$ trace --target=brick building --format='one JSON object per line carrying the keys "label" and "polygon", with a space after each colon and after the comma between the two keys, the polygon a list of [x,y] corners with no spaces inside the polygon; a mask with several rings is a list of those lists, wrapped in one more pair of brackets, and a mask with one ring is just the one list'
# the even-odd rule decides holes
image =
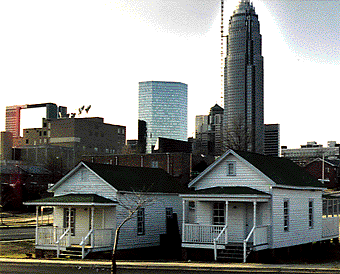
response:
{"label": "brick building", "polygon": [[106,155],[96,156],[83,156],[82,159],[84,161],[106,164],[119,165],[123,166],[140,167],[160,168],[168,172],[172,176],[178,179],[182,184],[187,185],[192,178],[192,174],[197,174],[201,172],[209,165],[214,161],[214,157],[204,157],[197,155],[193,155],[190,153],[185,153],[182,152],[178,153],[165,153],[143,154]]}
{"label": "brick building", "polygon": [[324,186],[328,188],[333,189],[339,190],[340,189],[339,180],[339,165],[340,161],[335,159],[331,160],[324,160],[320,158],[314,160],[309,163],[304,167],[306,171],[307,171],[316,178],[323,182]]}
{"label": "brick building", "polygon": [[[104,119],[99,117],[87,118],[73,118],[55,119],[43,119],[43,124],[41,128],[34,128],[24,129],[22,137],[16,140],[13,148],[25,150],[26,148],[61,147],[70,148],[73,152],[73,160],[72,167],[77,163],[78,163],[83,155],[100,155],[122,153],[126,140],[126,127],[124,126],[108,124],[104,123]],[[46,158],[42,160],[47,161],[47,156],[42,155]]]}

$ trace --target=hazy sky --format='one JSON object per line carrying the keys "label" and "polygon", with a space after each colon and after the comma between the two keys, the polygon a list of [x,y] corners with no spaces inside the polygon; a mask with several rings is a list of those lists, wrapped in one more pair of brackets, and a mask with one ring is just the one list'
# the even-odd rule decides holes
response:
{"label": "hazy sky", "polygon": [[[89,116],[102,116],[107,123],[126,125],[128,139],[137,138],[138,82],[154,80],[163,81],[178,81],[188,84],[188,136],[193,136],[195,115],[206,114],[215,103],[221,104],[220,51],[220,3],[215,0],[152,0],[80,1],[49,0],[37,1],[17,0],[0,2],[0,65],[1,79],[0,84],[1,96],[0,105],[3,115],[0,119],[0,131],[5,129],[5,106],[10,105],[51,102],[68,107],[69,113],[84,105],[92,105]],[[337,125],[338,109],[340,98],[339,74],[340,70],[340,1],[253,0],[260,21],[263,44],[265,91],[265,123],[281,123],[281,144],[292,148],[313,140],[325,145],[328,140],[340,141],[340,130]],[[41,127],[41,110],[30,110],[22,111],[23,127]],[[239,0],[226,0],[225,5],[225,20],[226,24]]]}

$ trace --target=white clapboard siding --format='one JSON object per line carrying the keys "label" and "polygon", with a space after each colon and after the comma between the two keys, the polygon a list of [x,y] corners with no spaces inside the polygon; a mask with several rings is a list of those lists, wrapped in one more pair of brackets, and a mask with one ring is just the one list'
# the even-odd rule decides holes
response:
{"label": "white clapboard siding", "polygon": [[96,174],[84,167],[82,167],[78,170],[57,188],[54,193],[55,196],[64,195],[71,193],[80,194],[96,194],[109,199],[115,199],[116,195],[114,188],[99,177]]}
{"label": "white clapboard siding", "polygon": [[[119,238],[118,249],[125,249],[158,246],[160,243],[160,235],[166,233],[166,207],[173,207],[173,213],[177,213],[179,229],[181,234],[182,208],[182,202],[178,195],[164,195],[160,194],[155,196],[150,196],[154,201],[150,204],[145,206],[145,235],[137,235],[137,220],[136,215],[122,227]],[[126,210],[120,206],[117,206],[117,226],[121,223],[128,214]]]}
{"label": "white clapboard siding", "polygon": [[[219,186],[244,186],[253,188],[262,191],[269,192],[269,188],[272,183],[267,178],[254,170],[254,168],[249,167],[247,164],[240,160],[236,157],[234,155],[230,154],[213,169],[209,172],[200,180],[196,182],[194,186],[197,190],[201,189],[214,187]],[[229,161],[233,161],[236,165],[236,176],[227,176],[227,165]]]}
{"label": "white clapboard siding", "polygon": [[213,203],[211,202],[198,202],[200,201],[196,202],[196,218],[195,223],[207,225],[211,225],[212,224],[213,214]]}
{"label": "white clapboard siding", "polygon": [[[302,244],[321,240],[322,230],[322,202],[321,191],[295,190],[273,188],[272,204],[273,212],[272,241],[273,248],[277,248]],[[285,199],[289,199],[289,231],[284,231],[283,203]],[[310,199],[313,199],[314,207],[314,223],[313,228],[309,228],[309,222],[308,203]]]}

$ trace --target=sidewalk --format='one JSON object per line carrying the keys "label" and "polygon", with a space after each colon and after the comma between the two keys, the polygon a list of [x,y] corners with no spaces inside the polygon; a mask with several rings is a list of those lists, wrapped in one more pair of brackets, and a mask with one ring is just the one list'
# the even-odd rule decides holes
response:
{"label": "sidewalk", "polygon": [[[268,264],[254,264],[232,263],[217,263],[195,262],[160,262],[138,261],[118,261],[117,265],[119,269],[147,269],[178,270],[195,271],[197,270],[213,272],[219,271],[220,272],[237,272],[241,273],[243,272],[250,273],[248,272],[256,273],[260,272],[273,273],[283,273],[281,272],[290,273],[340,273],[340,262],[331,266],[327,264],[323,265],[311,264],[296,265],[284,264],[280,265]],[[36,264],[40,265],[43,264],[50,264],[64,266],[64,267],[68,265],[83,267],[92,267],[111,268],[111,261],[67,260],[52,259],[48,260],[44,259],[22,259],[0,258],[0,264],[5,263]]]}

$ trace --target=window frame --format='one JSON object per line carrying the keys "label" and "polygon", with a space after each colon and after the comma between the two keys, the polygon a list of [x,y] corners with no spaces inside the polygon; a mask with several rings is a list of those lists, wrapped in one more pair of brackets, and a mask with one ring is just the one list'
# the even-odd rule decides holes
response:
{"label": "window frame", "polygon": [[308,224],[310,229],[314,228],[314,201],[313,199],[309,199],[308,204]]}
{"label": "window frame", "polygon": [[225,220],[226,206],[224,202],[214,202],[213,205],[212,223],[214,225],[225,225]]}
{"label": "window frame", "polygon": [[139,208],[137,211],[137,235],[145,235],[145,209],[143,208]]}
{"label": "window frame", "polygon": [[[76,218],[76,208],[71,208],[71,214],[70,230],[71,236],[75,236]],[[64,208],[63,228],[67,229],[69,224],[69,208]]]}
{"label": "window frame", "polygon": [[227,161],[227,176],[236,176],[236,162],[234,161]]}
{"label": "window frame", "polygon": [[289,231],[289,227],[290,223],[289,216],[290,212],[289,207],[289,199],[284,199],[283,202],[283,228],[285,232],[288,232]]}

